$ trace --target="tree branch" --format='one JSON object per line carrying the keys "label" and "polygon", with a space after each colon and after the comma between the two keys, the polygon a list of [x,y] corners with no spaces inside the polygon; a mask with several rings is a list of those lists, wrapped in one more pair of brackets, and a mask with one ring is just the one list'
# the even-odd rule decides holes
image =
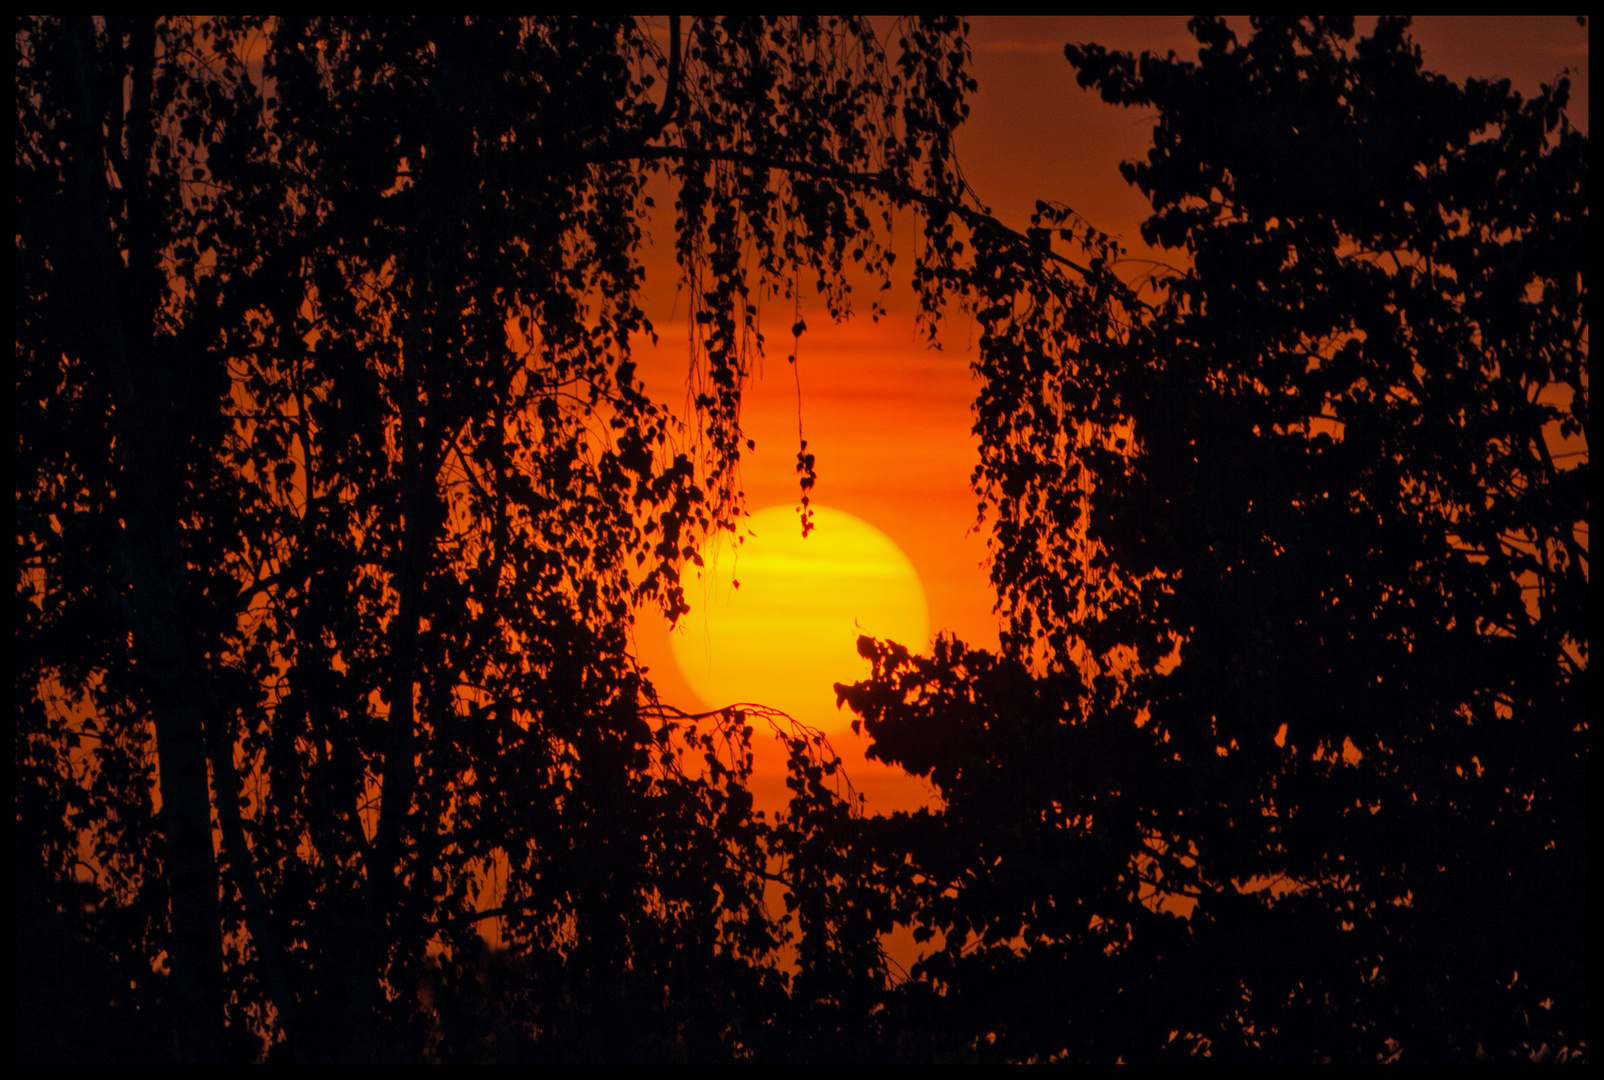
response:
{"label": "tree branch", "polygon": [[708,162],[727,162],[756,170],[785,172],[831,180],[888,195],[899,201],[957,217],[975,229],[999,233],[1027,252],[1070,268],[1087,279],[1094,275],[1088,268],[1035,242],[1026,234],[1004,225],[989,213],[923,192],[884,173],[860,172],[794,159],[771,158],[742,151],[692,148],[676,146],[639,147],[625,152],[607,151],[585,155],[584,160],[591,163],[614,163],[633,159]]}

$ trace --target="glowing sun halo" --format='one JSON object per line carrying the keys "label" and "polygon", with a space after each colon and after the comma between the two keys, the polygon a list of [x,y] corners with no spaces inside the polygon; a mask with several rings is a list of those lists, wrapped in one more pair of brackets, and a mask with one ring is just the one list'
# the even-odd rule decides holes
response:
{"label": "glowing sun halo", "polygon": [[691,611],[671,640],[675,661],[695,692],[716,707],[743,701],[770,705],[826,730],[841,730],[851,721],[849,709],[836,710],[833,683],[856,681],[868,675],[868,664],[855,650],[860,634],[893,640],[917,652],[925,649],[929,618],[923,588],[913,564],[888,536],[856,516],[825,507],[814,507],[815,528],[804,540],[795,508],[778,505],[753,514],[740,526],[746,540],[738,546],[727,533],[713,538],[701,549],[704,567],[685,566],[681,579]]}

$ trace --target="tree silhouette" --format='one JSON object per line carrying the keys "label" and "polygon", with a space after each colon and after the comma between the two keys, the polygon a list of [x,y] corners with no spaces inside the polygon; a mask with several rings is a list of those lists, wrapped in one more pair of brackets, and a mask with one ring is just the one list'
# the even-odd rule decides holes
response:
{"label": "tree silhouette", "polygon": [[930,660],[865,640],[877,677],[842,691],[876,740],[873,754],[934,779],[945,808],[874,826],[907,856],[895,885],[904,916],[937,945],[902,995],[924,1003],[937,1054],[1012,1058],[1537,1059],[1585,1054],[1587,1035],[1587,140],[1565,121],[1566,81],[1525,102],[1504,83],[1455,82],[1424,72],[1403,20],[1385,19],[1355,43],[1352,19],[1258,19],[1245,43],[1217,19],[1193,19],[1197,61],[1066,47],[1080,81],[1113,103],[1158,111],[1152,152],[1123,170],[1155,208],[1142,233],[1182,261],[1138,293],[1112,274],[1116,248],[1060,207],[1039,206],[1040,240],[1077,239],[1089,272],[982,248],[972,285],[981,319],[978,485],[993,511],[995,581],[1008,627],[999,657],[944,641]]}
{"label": "tree silhouette", "polygon": [[[1352,19],[1260,19],[1243,43],[1220,20],[1196,19],[1197,62],[1068,47],[1069,63],[1110,102],[1157,110],[1153,152],[1125,170],[1155,207],[1143,233],[1181,263],[1127,282],[1118,246],[1055,203],[1021,236],[968,204],[950,145],[969,90],[961,23],[937,18],[903,26],[893,56],[863,20],[37,18],[18,22],[16,837],[20,1058],[243,1060],[1215,1059],[1569,1059],[1586,1053],[1587,139],[1567,125],[1565,81],[1526,102],[1503,85],[1430,76],[1398,19],[1355,41]],[[1004,641],[995,655],[943,638],[930,658],[865,640],[875,677],[839,692],[865,720],[875,755],[935,782],[940,810],[867,819],[836,794],[840,765],[817,735],[757,708],[689,718],[658,699],[627,648],[633,610],[682,611],[676,572],[701,537],[739,515],[740,403],[765,297],[818,286],[833,316],[850,309],[852,279],[889,282],[891,213],[922,214],[913,283],[926,316],[967,303],[980,323],[977,487],[988,505]],[[695,414],[684,429],[635,377],[646,229],[667,219],[691,314]],[[747,787],[755,728],[772,723],[788,745],[793,801],[778,819],[756,814]],[[902,924],[929,950],[903,981],[891,978],[883,935]]]}
{"label": "tree silhouette", "polygon": [[[970,85],[954,19],[907,24],[891,56],[862,19],[695,19],[653,29],[629,19],[22,19],[17,31],[18,936],[96,970],[96,998],[19,1037],[21,1057],[75,1055],[115,1016],[182,1061],[257,1056],[267,1035],[274,1060],[503,1056],[733,1057],[775,1036],[792,917],[765,907],[764,890],[811,826],[756,817],[747,791],[749,716],[688,719],[657,703],[625,646],[632,609],[684,610],[675,572],[700,537],[738,512],[739,405],[763,295],[817,282],[835,315],[849,307],[848,268],[884,281],[890,261],[875,225],[912,201],[932,210],[914,280],[935,308],[962,190],[948,143]],[[644,393],[630,361],[632,338],[652,331],[640,303],[648,209],[671,194],[674,249],[692,307],[696,420],[688,432]],[[788,735],[807,812],[831,814],[830,763],[803,731]],[[440,1028],[440,1016],[484,1015],[487,978],[515,1023]],[[516,960],[481,964],[480,921],[494,915]],[[801,971],[836,940],[810,923],[798,944]]]}

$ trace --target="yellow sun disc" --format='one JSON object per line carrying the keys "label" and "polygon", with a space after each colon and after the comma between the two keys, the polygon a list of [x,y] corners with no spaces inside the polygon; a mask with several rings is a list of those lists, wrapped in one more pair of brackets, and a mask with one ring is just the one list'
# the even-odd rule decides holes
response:
{"label": "yellow sun disc", "polygon": [[805,722],[836,731],[850,723],[850,711],[836,708],[833,683],[861,681],[870,669],[855,647],[859,635],[893,640],[918,653],[925,650],[929,616],[923,589],[913,564],[888,536],[854,515],[824,507],[814,508],[815,528],[804,538],[795,508],[778,505],[753,514],[741,524],[742,544],[725,532],[709,540],[701,550],[704,567],[686,566],[680,578],[691,610],[671,639],[674,658],[693,690],[713,706],[750,702],[774,706]]}

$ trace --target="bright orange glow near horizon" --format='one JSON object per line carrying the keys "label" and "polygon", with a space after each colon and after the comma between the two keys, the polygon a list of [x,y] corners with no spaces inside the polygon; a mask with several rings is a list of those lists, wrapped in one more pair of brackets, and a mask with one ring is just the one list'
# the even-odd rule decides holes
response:
{"label": "bright orange glow near horizon", "polygon": [[[804,297],[800,312],[810,327],[797,343],[798,364],[788,364],[793,304],[783,300],[765,326],[772,340],[745,393],[741,425],[758,447],[742,459],[742,484],[749,507],[795,506],[799,498],[794,464],[800,436],[817,457],[818,481],[812,499],[872,522],[905,552],[925,586],[931,634],[951,633],[972,647],[996,649],[998,626],[988,574],[987,526],[979,521],[970,475],[978,456],[972,428],[974,325],[962,311],[946,312],[935,349],[915,324],[913,295],[904,276],[878,298],[891,312],[876,323],[860,315],[838,325]],[[977,198],[1005,224],[1023,230],[1037,199],[1066,203],[1126,246],[1131,277],[1179,257],[1147,248],[1138,231],[1148,212],[1147,200],[1120,177],[1119,162],[1146,156],[1154,116],[1112,107],[1079,86],[1062,52],[1065,42],[1096,42],[1113,49],[1196,56],[1184,16],[989,17],[971,18],[972,70],[979,83],[969,120],[957,134],[957,152]],[[1527,96],[1566,71],[1573,82],[1570,121],[1585,132],[1588,125],[1588,32],[1571,17],[1442,17],[1417,18],[1412,31],[1426,67],[1452,78],[1507,78]],[[647,307],[661,337],[635,357],[650,394],[667,403],[686,401],[686,326],[670,232],[659,231],[647,250]],[[868,735],[852,735],[844,713],[830,737],[872,813],[932,804],[935,797],[924,782],[865,759]],[[672,654],[670,628],[658,614],[643,611],[636,626],[637,654],[664,700],[695,712],[731,703],[709,699],[683,676]],[[784,802],[783,759],[759,733],[754,788],[763,807]],[[911,264],[915,221],[906,215],[897,220],[898,272]],[[1229,21],[1243,39],[1250,32],[1245,17]],[[1367,35],[1374,21],[1360,18],[1355,30]],[[818,692],[833,702],[832,677]]]}
{"label": "bright orange glow near horizon", "polygon": [[[837,326],[826,319],[803,335],[796,369],[773,349],[745,391],[741,425],[757,446],[743,455],[741,481],[749,508],[772,508],[776,529],[756,529],[765,539],[772,533],[801,542],[795,469],[799,421],[819,471],[812,503],[869,523],[905,556],[923,594],[928,619],[917,632],[864,628],[918,650],[927,650],[931,634],[952,633],[974,647],[996,649],[997,629],[988,577],[986,535],[976,528],[976,499],[968,482],[978,453],[970,429],[974,385],[969,368],[967,323],[950,322],[945,349],[932,350],[908,317],[892,314],[878,323],[858,318]],[[675,630],[656,611],[644,611],[635,626],[637,654],[664,701],[695,713],[747,700],[792,712],[799,720],[824,729],[871,813],[933,805],[927,782],[863,757],[870,738],[850,731],[851,713],[835,709],[832,683],[866,678],[868,663],[856,655],[850,617],[845,627],[846,672],[817,675],[810,706],[797,707],[783,692],[721,691],[686,675],[675,651],[695,652],[706,637],[691,621]],[[637,359],[650,393],[670,403],[683,394],[686,367],[684,323],[662,326],[656,348],[643,345]],[[760,723],[754,738],[754,793],[760,809],[777,810],[790,798],[784,783],[785,755]],[[750,541],[732,564],[721,556],[716,569],[735,567],[745,593],[753,584]],[[686,601],[696,609],[716,590],[692,576],[686,580]],[[820,527],[804,542],[810,546],[835,532],[821,511]]]}
{"label": "bright orange glow near horizon", "polygon": [[867,663],[855,650],[860,634],[897,641],[916,653],[926,650],[929,610],[915,566],[889,536],[856,516],[828,507],[813,507],[813,530],[804,537],[795,508],[781,504],[755,512],[741,524],[741,540],[721,532],[701,547],[702,567],[686,564],[680,579],[691,610],[671,637],[674,660],[700,697],[721,704],[756,702],[780,709],[800,721],[834,734],[849,726],[852,713],[836,708],[833,683],[857,681],[868,674]]}

